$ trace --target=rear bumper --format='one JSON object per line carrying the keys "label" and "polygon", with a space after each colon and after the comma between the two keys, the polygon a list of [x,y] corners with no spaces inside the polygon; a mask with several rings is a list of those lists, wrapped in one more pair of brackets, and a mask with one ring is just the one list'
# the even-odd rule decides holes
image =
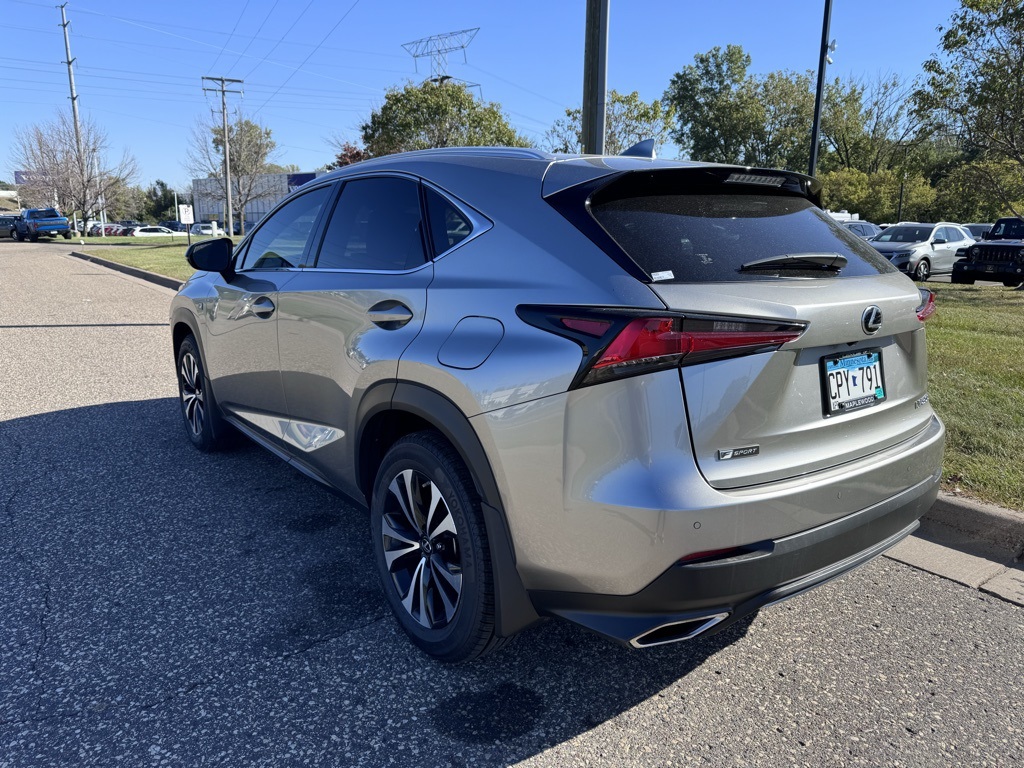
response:
{"label": "rear bumper", "polygon": [[899,494],[873,506],[812,529],[778,539],[752,543],[747,553],[724,559],[672,566],[644,589],[630,596],[535,590],[530,596],[539,613],[558,616],[586,627],[610,639],[637,647],[664,644],[718,631],[765,606],[793,597],[866,563],[913,532],[937,496],[940,476],[939,472]]}

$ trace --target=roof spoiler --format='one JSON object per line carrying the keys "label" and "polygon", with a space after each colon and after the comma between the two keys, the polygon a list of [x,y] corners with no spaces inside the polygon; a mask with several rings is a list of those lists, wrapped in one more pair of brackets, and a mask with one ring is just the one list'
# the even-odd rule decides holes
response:
{"label": "roof spoiler", "polygon": [[656,158],[655,147],[655,143],[654,139],[647,139],[637,143],[620,153],[620,156],[639,157],[654,159]]}

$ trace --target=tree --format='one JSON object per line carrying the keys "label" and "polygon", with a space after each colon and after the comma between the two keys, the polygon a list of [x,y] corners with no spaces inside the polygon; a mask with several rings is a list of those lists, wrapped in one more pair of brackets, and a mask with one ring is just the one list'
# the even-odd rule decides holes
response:
{"label": "tree", "polygon": [[86,119],[80,122],[81,144],[77,140],[72,116],[67,110],[60,110],[52,123],[39,124],[15,131],[13,163],[28,174],[29,181],[20,186],[22,199],[37,205],[51,205],[55,203],[66,213],[80,212],[86,220],[96,217],[102,200],[116,187],[130,184],[137,172],[136,160],[125,151],[117,164],[108,164],[106,157],[108,143],[107,136],[93,121]]}
{"label": "tree", "polygon": [[[271,129],[237,114],[235,121],[228,126],[229,151],[233,213],[238,216],[241,234],[245,233],[245,208],[249,203],[272,196],[274,192],[260,179],[270,160],[274,156],[277,146],[272,137]],[[224,151],[223,128],[220,123],[200,120],[193,128],[186,156],[186,167],[195,178],[217,178],[219,192],[217,199],[226,203],[227,189],[224,173]]]}
{"label": "tree", "polygon": [[267,163],[263,169],[263,173],[272,174],[287,174],[298,173],[302,170],[298,165],[294,164],[281,165],[276,163]]}
{"label": "tree", "polygon": [[694,62],[674,75],[663,97],[664,104],[676,112],[676,126],[671,135],[682,150],[695,160],[802,169],[807,166],[813,101],[811,74],[780,71],[757,77],[746,74],[752,60],[739,45],[728,45],[724,51],[719,47],[694,57]]}
{"label": "tree", "polygon": [[388,91],[380,108],[372,112],[368,121],[360,127],[365,150],[374,157],[407,151],[454,146],[530,146],[529,142],[513,129],[497,104],[476,99],[464,85],[451,82],[434,83],[429,81],[418,86],[410,83],[401,89],[393,88]]}
{"label": "tree", "polygon": [[[673,125],[674,111],[659,100],[648,103],[642,101],[637,90],[625,95],[611,89],[607,96],[605,146],[605,153],[618,154],[639,142],[648,139],[654,139],[656,151],[669,140]],[[582,107],[565,111],[565,118],[557,120],[545,135],[550,151],[575,154],[583,152],[582,127]]]}
{"label": "tree", "polygon": [[175,191],[164,182],[158,178],[145,192],[146,203],[144,217],[153,221],[177,219],[177,213],[175,209]]}
{"label": "tree", "polygon": [[981,164],[973,170],[991,187],[1001,201],[1015,213],[1022,211],[1013,201],[1019,194],[1019,184],[1024,171],[1024,9],[1020,3],[1003,0],[961,0],[961,7],[952,17],[948,27],[942,28],[941,53],[924,62],[928,80],[915,94],[918,113],[940,131],[945,131],[956,138],[965,152],[976,155]]}
{"label": "tree", "polygon": [[333,170],[370,158],[369,152],[348,141],[335,137],[328,140],[329,142],[336,150],[336,156],[334,160],[324,166],[324,170]]}

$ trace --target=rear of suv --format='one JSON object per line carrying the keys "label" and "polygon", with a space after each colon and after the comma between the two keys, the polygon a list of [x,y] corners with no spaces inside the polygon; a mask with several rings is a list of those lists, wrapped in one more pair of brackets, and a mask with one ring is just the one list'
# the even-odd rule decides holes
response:
{"label": "rear of suv", "polygon": [[437,659],[457,662],[484,654],[541,617],[560,616],[624,644],[643,648],[712,632],[864,563],[913,531],[937,494],[944,430],[928,403],[924,327],[935,302],[867,244],[819,210],[819,183],[797,173],[626,157],[570,157],[513,149],[448,149],[374,159],[319,178],[289,196],[233,250],[226,239],[197,242],[188,253],[196,272],[173,301],[171,321],[185,431],[200,450],[219,448],[230,425],[316,479],[363,501],[370,509],[370,538],[387,601],[414,644]]}

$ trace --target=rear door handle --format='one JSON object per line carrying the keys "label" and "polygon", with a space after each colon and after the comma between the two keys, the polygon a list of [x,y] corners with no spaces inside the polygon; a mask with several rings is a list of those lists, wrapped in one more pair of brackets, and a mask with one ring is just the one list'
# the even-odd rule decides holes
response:
{"label": "rear door handle", "polygon": [[393,300],[386,300],[376,304],[367,311],[367,315],[371,321],[380,327],[387,330],[395,330],[402,327],[412,320],[414,315],[410,309],[400,302]]}
{"label": "rear door handle", "polygon": [[274,312],[276,308],[273,302],[266,295],[254,300],[251,306],[251,311],[257,316],[263,318],[269,318]]}

